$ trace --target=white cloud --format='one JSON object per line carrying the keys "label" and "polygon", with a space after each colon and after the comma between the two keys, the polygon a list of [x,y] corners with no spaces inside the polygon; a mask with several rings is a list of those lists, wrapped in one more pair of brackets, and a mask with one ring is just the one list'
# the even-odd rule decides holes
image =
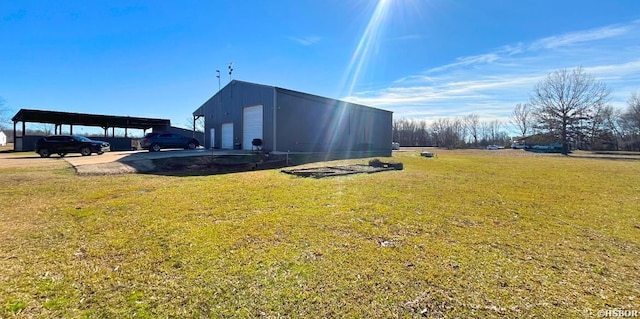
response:
{"label": "white cloud", "polygon": [[553,36],[541,39],[534,42],[529,49],[551,49],[573,45],[582,43],[611,38],[614,38],[629,32],[633,29],[633,25],[627,25],[625,26],[605,26],[605,27],[588,30],[569,33],[557,36]]}
{"label": "white cloud", "polygon": [[473,113],[495,119],[508,117],[515,104],[527,101],[534,85],[544,78],[549,73],[559,69],[580,66],[600,80],[605,81],[613,90],[612,104],[619,105],[621,100],[626,100],[634,87],[640,92],[640,47],[637,43],[637,34],[640,34],[640,20],[624,25],[620,24],[543,38],[529,43],[517,43],[503,46],[487,53],[473,56],[459,57],[452,63],[431,68],[416,74],[409,74],[390,83],[387,88],[357,92],[344,99],[357,103],[369,105],[394,111],[396,117],[455,117]]}
{"label": "white cloud", "polygon": [[636,59],[638,60],[630,61],[625,63],[605,65],[598,65],[590,67],[585,67],[585,71],[592,74],[597,77],[603,78],[604,77],[613,77],[618,78],[622,77],[626,75],[636,75],[640,74],[640,59]]}
{"label": "white cloud", "polygon": [[426,72],[428,73],[435,73],[444,71],[449,69],[476,64],[482,64],[491,63],[495,61],[499,58],[499,55],[495,53],[490,53],[486,54],[474,56],[464,57],[457,58],[458,62],[453,63],[431,69]]}
{"label": "white cloud", "polygon": [[427,70],[426,73],[435,73],[445,71],[451,69],[467,66],[482,64],[491,64],[495,62],[499,61],[517,54],[523,53],[524,51],[522,44],[517,44],[512,46],[510,45],[504,46],[492,52],[484,54],[473,56],[462,57],[456,58],[457,62],[434,68]]}

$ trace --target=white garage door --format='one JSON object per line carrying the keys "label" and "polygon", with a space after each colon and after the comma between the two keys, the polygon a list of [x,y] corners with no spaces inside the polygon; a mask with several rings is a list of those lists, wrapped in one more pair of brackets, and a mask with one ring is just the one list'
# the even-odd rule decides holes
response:
{"label": "white garage door", "polygon": [[263,108],[262,104],[257,106],[245,107],[243,111],[243,139],[242,148],[245,150],[252,150],[252,143],[253,139],[263,139]]}
{"label": "white garage door", "polygon": [[233,123],[223,123],[221,132],[222,142],[221,148],[224,149],[233,149]]}

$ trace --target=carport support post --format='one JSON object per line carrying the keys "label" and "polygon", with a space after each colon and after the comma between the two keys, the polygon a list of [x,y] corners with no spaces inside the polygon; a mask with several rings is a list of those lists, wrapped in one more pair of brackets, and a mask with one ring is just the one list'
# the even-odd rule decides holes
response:
{"label": "carport support post", "polygon": [[15,121],[13,121],[13,150],[16,151],[17,151],[16,147],[17,143],[16,142],[17,134],[16,125],[17,127],[17,122]]}

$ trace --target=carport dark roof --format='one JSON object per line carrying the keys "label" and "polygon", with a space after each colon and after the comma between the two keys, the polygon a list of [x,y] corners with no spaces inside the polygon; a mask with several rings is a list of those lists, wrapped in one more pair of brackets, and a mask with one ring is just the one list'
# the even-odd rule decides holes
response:
{"label": "carport dark roof", "polygon": [[143,118],[135,117],[102,115],[78,113],[51,111],[24,109],[20,109],[12,119],[15,122],[45,123],[90,126],[98,126],[104,128],[108,128],[112,127],[123,128],[148,129],[153,127],[162,126],[170,126],[170,120],[166,119]]}

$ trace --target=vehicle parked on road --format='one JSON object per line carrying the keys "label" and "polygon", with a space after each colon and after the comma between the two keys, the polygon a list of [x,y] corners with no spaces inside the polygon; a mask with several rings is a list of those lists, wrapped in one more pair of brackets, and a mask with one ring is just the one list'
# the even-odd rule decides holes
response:
{"label": "vehicle parked on road", "polygon": [[157,152],[162,149],[169,148],[175,148],[194,149],[201,145],[198,140],[192,137],[188,137],[177,134],[169,133],[161,133],[155,132],[146,134],[142,141],[141,147],[144,149],[149,150],[149,152]]}
{"label": "vehicle parked on road", "polygon": [[83,156],[88,156],[94,153],[100,155],[110,150],[110,145],[108,142],[93,140],[81,135],[55,135],[41,138],[36,142],[35,151],[37,153],[42,157],[49,157],[53,154],[57,154],[62,157],[69,153],[79,153]]}
{"label": "vehicle parked on road", "polygon": [[522,143],[519,143],[515,142],[511,144],[511,148],[514,149],[524,149],[526,148],[526,144]]}

